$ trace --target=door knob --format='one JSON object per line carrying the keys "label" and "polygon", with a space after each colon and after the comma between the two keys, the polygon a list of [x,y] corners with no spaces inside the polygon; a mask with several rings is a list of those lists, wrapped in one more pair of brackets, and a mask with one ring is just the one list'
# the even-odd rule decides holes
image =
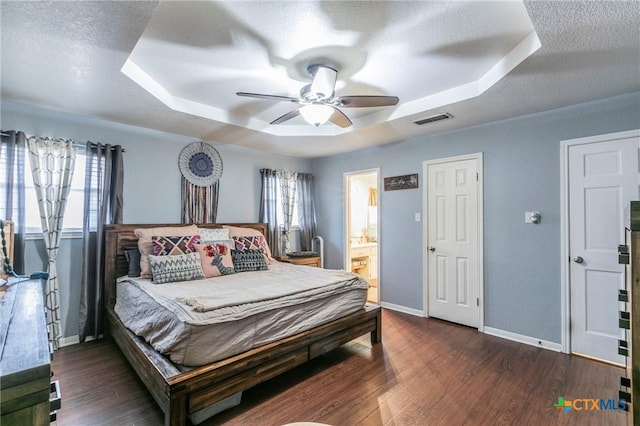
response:
{"label": "door knob", "polygon": [[580,264],[584,262],[584,260],[581,256],[577,256],[572,260],[576,263]]}
{"label": "door knob", "polygon": [[431,246],[430,248],[429,246],[429,251],[433,252],[437,249],[435,247]]}

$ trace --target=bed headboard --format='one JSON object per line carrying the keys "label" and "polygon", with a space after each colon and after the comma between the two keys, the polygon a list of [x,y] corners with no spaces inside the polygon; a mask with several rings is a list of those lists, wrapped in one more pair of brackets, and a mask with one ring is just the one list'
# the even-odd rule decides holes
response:
{"label": "bed headboard", "polygon": [[[128,270],[128,265],[124,254],[126,249],[137,248],[137,238],[134,233],[134,229],[175,226],[185,226],[189,224],[112,224],[105,227],[105,259],[104,282],[104,298],[106,309],[112,309],[115,304],[115,295],[116,279],[121,276],[126,275]],[[264,223],[239,223],[217,224],[196,224],[201,228],[220,228],[224,225],[239,227],[250,228],[260,231],[265,237],[269,245],[272,245],[268,238],[267,225]]]}

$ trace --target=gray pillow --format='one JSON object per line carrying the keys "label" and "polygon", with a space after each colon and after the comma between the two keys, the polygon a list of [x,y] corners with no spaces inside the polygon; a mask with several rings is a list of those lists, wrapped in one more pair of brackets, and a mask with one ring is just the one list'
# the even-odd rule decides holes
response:
{"label": "gray pillow", "polygon": [[266,270],[268,269],[263,249],[256,249],[236,250],[232,249],[231,254],[235,271],[236,272]]}
{"label": "gray pillow", "polygon": [[131,249],[126,249],[124,254],[126,259],[128,263],[128,271],[127,275],[131,277],[138,277],[141,275],[140,262],[140,251],[136,248]]}

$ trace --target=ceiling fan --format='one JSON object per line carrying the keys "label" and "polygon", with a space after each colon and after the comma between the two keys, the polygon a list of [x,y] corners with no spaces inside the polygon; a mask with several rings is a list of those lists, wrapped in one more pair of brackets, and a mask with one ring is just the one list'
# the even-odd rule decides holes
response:
{"label": "ceiling fan", "polygon": [[273,125],[280,124],[301,115],[308,123],[318,126],[328,121],[343,128],[351,126],[353,122],[337,107],[346,108],[373,107],[393,106],[399,102],[399,98],[395,96],[360,95],[352,96],[335,96],[335,86],[337,79],[337,70],[328,65],[311,65],[306,69],[313,81],[301,89],[299,98],[285,96],[261,94],[244,92],[235,92],[239,96],[249,97],[277,101],[283,101],[296,103],[302,106],[277,118],[269,124]]}

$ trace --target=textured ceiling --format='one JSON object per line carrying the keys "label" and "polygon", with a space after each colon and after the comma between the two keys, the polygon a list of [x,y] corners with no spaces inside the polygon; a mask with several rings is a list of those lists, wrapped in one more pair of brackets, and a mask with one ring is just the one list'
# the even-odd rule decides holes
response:
{"label": "textured ceiling", "polygon": [[[640,6],[638,2],[563,2],[553,1],[513,2],[354,2],[31,2],[1,2],[2,99],[180,134],[221,144],[234,144],[293,156],[316,157],[541,111],[640,90]],[[279,126],[268,126],[269,121],[295,107],[291,104],[236,97],[236,91],[295,96],[304,84],[304,63],[320,56],[338,65],[337,95],[367,94],[400,96],[400,103],[394,107],[345,110],[355,124],[346,130],[328,124],[315,128],[297,119]],[[418,127],[413,121],[441,112],[451,113],[454,118]]]}

